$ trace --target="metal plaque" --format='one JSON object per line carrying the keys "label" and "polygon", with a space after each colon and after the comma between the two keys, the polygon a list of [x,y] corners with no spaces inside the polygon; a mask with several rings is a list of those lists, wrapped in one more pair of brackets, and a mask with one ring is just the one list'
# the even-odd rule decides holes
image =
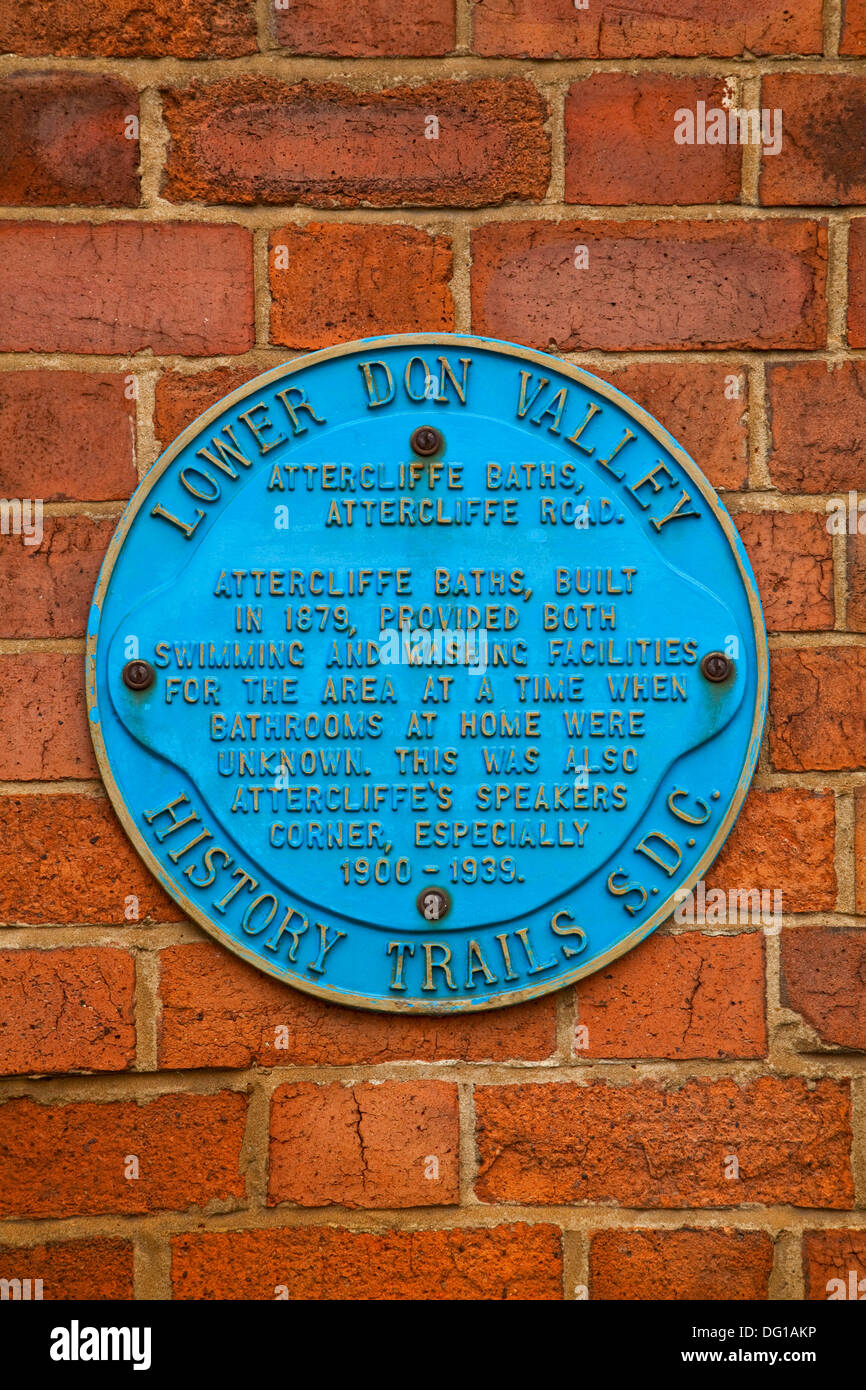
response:
{"label": "metal plaque", "polygon": [[756,586],[735,526],[697,465],[646,411],[592,375],[546,354],[478,337],[422,334],[375,338],[314,353],[257,377],[189,426],[149,471],[125,510],[98,579],[87,637],[87,686],[92,735],[106,787],[126,831],[149,868],[190,917],[242,958],[303,991],[360,1007],[430,1013],[496,1007],[560,988],[622,955],[667,918],[716,856],[740,809],[759,754],[767,690],[767,647]]}

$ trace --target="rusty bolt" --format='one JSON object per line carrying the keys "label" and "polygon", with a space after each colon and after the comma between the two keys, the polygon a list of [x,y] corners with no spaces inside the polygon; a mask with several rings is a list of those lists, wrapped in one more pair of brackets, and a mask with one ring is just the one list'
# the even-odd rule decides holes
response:
{"label": "rusty bolt", "polygon": [[422,426],[414,430],[410,438],[410,447],[414,453],[423,457],[431,456],[440,451],[444,443],[443,436],[439,430],[431,426]]}
{"label": "rusty bolt", "polygon": [[426,921],[433,922],[440,921],[448,915],[451,907],[451,898],[449,893],[441,887],[430,887],[421,891],[417,896],[416,905],[419,912]]}
{"label": "rusty bolt", "polygon": [[706,679],[714,683],[723,682],[728,676],[732,667],[732,663],[724,653],[717,651],[713,651],[706,654],[701,661],[701,670]]}
{"label": "rusty bolt", "polygon": [[122,678],[127,687],[134,691],[142,691],[148,689],[153,683],[155,679],[155,670],[149,662],[134,658],[126,663],[122,671]]}

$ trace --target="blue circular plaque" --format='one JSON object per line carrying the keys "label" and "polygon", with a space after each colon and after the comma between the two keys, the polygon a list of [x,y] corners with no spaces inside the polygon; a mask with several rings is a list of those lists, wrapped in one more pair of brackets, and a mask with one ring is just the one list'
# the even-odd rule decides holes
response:
{"label": "blue circular plaque", "polygon": [[754,579],[734,524],[699,468],[659,423],[610,385],[547,354],[472,336],[410,335],[368,339],[305,356],[252,380],[193,422],[153,465],[125,509],[98,580],[87,634],[87,690],[93,740],[108,793],[138,853],[187,914],[242,958],[299,989],[358,1007],[431,1013],[501,1006],[564,986],[626,952],[668,916],[716,856],[744,801],[761,745],[768,677],[766,638]]}

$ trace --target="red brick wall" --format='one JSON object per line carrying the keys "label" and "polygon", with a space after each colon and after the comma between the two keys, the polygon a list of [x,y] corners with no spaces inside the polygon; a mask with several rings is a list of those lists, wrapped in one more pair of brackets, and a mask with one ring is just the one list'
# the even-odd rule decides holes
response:
{"label": "red brick wall", "polygon": [[[866,1273],[866,718],[866,537],[828,533],[825,502],[866,484],[866,6],[858,0],[660,0],[440,0],[290,0],[0,0],[0,373],[0,494],[45,499],[43,544],[0,539],[0,1277],[43,1278],[46,1297],[532,1298],[826,1298],[829,1279]],[[769,730],[753,792],[709,884],[783,893],[782,932],[753,923],[667,925],[640,948],[570,991],[505,1011],[445,1021],[350,1012],[296,993],[247,968],[192,927],[145,872],[115,821],[98,779],[83,712],[82,641],[90,590],[122,503],[164,444],[216,397],[295,352],[380,331],[474,331],[554,350],[612,380],[656,414],[698,459],[733,511],[762,586],[774,666]],[[674,111],[703,102],[783,111],[783,150],[674,143]]]}

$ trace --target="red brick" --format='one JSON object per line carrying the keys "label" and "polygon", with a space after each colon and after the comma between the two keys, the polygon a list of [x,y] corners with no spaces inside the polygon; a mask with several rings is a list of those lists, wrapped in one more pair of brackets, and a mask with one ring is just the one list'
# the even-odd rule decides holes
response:
{"label": "red brick", "polygon": [[860,914],[866,914],[866,787],[856,787],[854,793],[855,821],[854,856],[855,888],[855,911]]}
{"label": "red brick", "polygon": [[0,373],[0,455],[3,459],[2,486],[4,497],[39,498],[46,500],[110,500],[128,498],[137,483],[134,454],[135,402],[127,398],[123,376],[84,372],[22,371]]}
{"label": "red brick", "polygon": [[748,484],[748,383],[745,370],[734,364],[640,362],[620,367],[591,365],[587,368],[631,397],[658,419],[687,451],[718,490],[743,490]]}
{"label": "red brick", "polygon": [[[173,202],[193,200],[222,203],[305,203],[324,207],[481,206],[517,198],[542,198],[549,180],[549,142],[543,128],[547,108],[535,87],[523,79],[443,80],[421,86],[359,91],[332,83],[289,85],[267,78],[251,75],[163,92],[165,118],[171,137],[164,196]],[[425,138],[426,119],[433,114],[439,119],[439,139]]]}
{"label": "red brick", "polygon": [[[271,342],[295,348],[316,348],[382,333],[454,331],[454,308],[449,283],[452,271],[451,243],[444,237],[432,237],[421,229],[399,226],[314,224],[299,229],[287,226],[270,233]],[[288,250],[288,268],[277,268],[275,250],[279,246]]]}
{"label": "red brick", "polygon": [[172,1286],[175,1299],[222,1300],[273,1300],[276,1289],[286,1289],[291,1300],[406,1301],[477,1300],[557,1300],[562,1298],[561,1232],[552,1225],[515,1223],[488,1228],[435,1230],[394,1230],[381,1233],[357,1232],[322,1226],[180,1235],[172,1238]]}
{"label": "red brick", "polygon": [[76,653],[30,652],[26,654],[0,656],[0,780],[45,780],[94,777],[98,770],[91,744],[86,713],[82,657]]}
{"label": "red brick", "polygon": [[587,1029],[588,1043],[579,1042],[576,1055],[603,1058],[749,1058],[765,1056],[767,1044],[765,1019],[763,939],[757,931],[729,937],[692,932],[671,936],[653,935],[625,956],[582,980],[577,986],[577,1022]]}
{"label": "red brick", "polygon": [[[866,520],[861,520],[864,514],[858,511],[858,532],[854,534],[848,533],[846,542],[847,576],[846,626],[849,631],[866,632],[866,533],[860,534],[859,525],[866,525]],[[850,509],[850,501],[844,498],[846,509]]]}
{"label": "red brick", "polygon": [[726,57],[754,54],[822,53],[823,43],[821,0],[802,0],[795,6],[788,0],[651,0],[591,0],[585,11],[576,11],[572,0],[476,0],[474,7],[474,50],[480,54],[556,58],[690,57],[704,54]]}
{"label": "red brick", "polygon": [[[810,1083],[798,1078],[763,1077],[740,1086],[731,1078],[690,1080],[676,1090],[651,1081],[620,1087],[597,1081],[584,1086],[567,1083],[477,1087],[475,1095],[480,1163],[476,1191],[481,1201],[544,1204],[611,1202],[638,1208],[722,1207],[757,1204],[834,1208],[851,1207],[854,1197],[850,1160],[851,1128],[849,1085],[825,1079]],[[739,1159],[739,1179],[726,1179],[724,1169],[731,1154]]]}
{"label": "red brick", "polygon": [[116,1300],[131,1300],[134,1296],[133,1246],[130,1240],[97,1237],[33,1246],[0,1245],[0,1279],[42,1279],[42,1297],[45,1301]]}
{"label": "red brick", "polygon": [[676,112],[682,108],[693,110],[700,99],[710,107],[722,105],[726,90],[724,80],[652,74],[596,73],[575,83],[567,94],[565,109],[565,197],[567,202],[604,205],[649,204],[691,204],[739,201],[741,182],[741,148],[732,144],[711,146],[685,145],[675,143]]}
{"label": "red brick", "polygon": [[834,863],[835,829],[835,799],[832,792],[789,788],[766,790],[752,787],[730,835],[719,856],[707,874],[707,891],[718,886],[726,891],[752,889],[781,892],[785,913],[832,911],[836,904],[837,887]]}
{"label": "red brick", "polygon": [[45,950],[18,949],[0,951],[0,1073],[9,1075],[60,1072],[125,1070],[133,1063],[135,1052],[134,1004],[135,970],[132,954],[119,949],[82,947]]}
{"label": "red brick", "polygon": [[139,920],[186,921],[181,909],[168,897],[137,855],[105,799],[76,793],[61,795],[0,796],[0,920],[7,923],[99,923],[122,924]]}
{"label": "red brick", "polygon": [[764,205],[835,205],[860,204],[866,201],[866,79],[857,76],[789,74],[766,75],[762,80],[761,108],[782,111],[783,140],[780,153],[762,158],[759,197]]}
{"label": "red brick", "polygon": [[66,72],[20,74],[0,80],[0,126],[4,131],[4,158],[0,171],[0,202],[4,205],[96,205],[135,206],[139,200],[139,138],[125,138],[126,118],[138,116],[138,91],[127,83],[107,75],[91,76]]}
{"label": "red brick", "polygon": [[[779,220],[759,221],[491,222],[472,233],[473,331],[542,348],[622,350],[627,349],[768,348],[819,347],[826,338],[826,228],[821,223]],[[575,246],[588,247],[589,266],[575,269]]]}
{"label": "red brick", "polygon": [[801,1015],[813,1028],[823,1043],[854,1051],[866,1051],[866,933],[861,929],[810,929],[786,930],[782,935],[781,987],[783,1004]]}
{"label": "red brick", "polygon": [[49,7],[40,0],[2,0],[0,7],[0,51],[26,55],[207,58],[237,56],[257,51],[253,0],[177,0],[85,0],[53,0]]}
{"label": "red brick", "polygon": [[27,545],[23,536],[4,538],[0,546],[0,586],[5,594],[0,617],[0,638],[59,638],[84,636],[94,587],[101,563],[116,525],[116,519],[63,515],[43,517],[43,538],[40,546]]}
{"label": "red brick", "polygon": [[653,1300],[667,1301],[682,1300],[717,1301],[769,1299],[768,1285],[773,1262],[773,1240],[767,1233],[720,1228],[716,1229],[648,1230],[604,1230],[590,1234],[590,1298],[622,1301]]}
{"label": "red brick", "polygon": [[866,0],[842,0],[843,21],[839,51],[842,56],[855,56],[866,55]]}
{"label": "red brick", "polygon": [[856,770],[866,767],[866,647],[832,647],[774,651],[771,665],[770,730],[770,757],[773,768],[780,771],[829,771]]}
{"label": "red brick", "polygon": [[[506,1009],[433,1018],[407,1014],[383,1015],[370,1011],[345,1008],[287,988],[216,945],[205,941],[169,947],[160,952],[160,995],[159,1056],[161,1068],[277,1066],[380,1064],[399,1060],[544,1061],[555,1051],[555,1000],[552,995]],[[287,1029],[286,1047],[277,1046],[277,1029]]]}
{"label": "red brick", "polygon": [[410,7],[395,6],[391,0],[367,0],[363,6],[351,8],[333,5],[332,0],[293,0],[288,8],[272,10],[271,20],[272,32],[278,44],[295,54],[333,56],[375,57],[402,56],[437,56],[450,52],[455,46],[455,0],[428,0]]}
{"label": "red brick", "polygon": [[849,274],[848,313],[847,318],[849,347],[860,348],[866,346],[866,218],[855,218],[850,222],[849,239]]}
{"label": "red brick", "polygon": [[194,356],[246,351],[253,343],[253,280],[251,235],[244,227],[171,223],[152,225],[128,222],[98,224],[0,223],[0,294],[6,307],[0,332],[0,350],[124,354],[149,348],[158,353],[183,353]]}
{"label": "red brick", "polygon": [[[339,1082],[323,1085],[302,1082],[279,1087],[272,1098],[268,1204],[288,1201],[306,1207],[341,1206],[371,1208],[396,1208],[454,1204],[459,1200],[458,1179],[459,1145],[457,1087],[444,1081],[413,1081],[345,1085]],[[432,1160],[437,1176],[425,1176]]]}
{"label": "red brick", "polygon": [[[827,1301],[832,1296],[850,1298],[853,1292],[851,1278],[852,1272],[857,1285],[856,1298],[861,1302],[866,1296],[866,1230],[841,1230],[825,1229],[805,1232],[803,1238],[803,1266],[805,1286],[805,1298],[810,1301]],[[843,1287],[830,1282],[841,1280]]]}
{"label": "red brick", "polygon": [[767,631],[816,631],[833,627],[835,616],[833,581],[832,539],[827,530],[825,514],[766,512],[737,514],[734,519],[746,547],[759,588]]}
{"label": "red brick", "polygon": [[[107,1213],[142,1213],[161,1210],[184,1210],[217,1201],[234,1208],[245,1193],[240,1161],[247,1105],[244,1095],[227,1091],[211,1095],[165,1095],[144,1101],[85,1102],[43,1105],[25,1098],[6,1101],[0,1108],[0,1214],[8,1216],[54,1217]],[[124,1173],[130,1156],[138,1157],[139,1177],[129,1179]]]}
{"label": "red brick", "polygon": [[768,365],[767,372],[767,392],[771,430],[770,472],[774,486],[784,492],[805,493],[846,492],[850,489],[866,488],[866,422],[862,405],[866,394],[866,361],[835,362],[831,371],[823,361]]}
{"label": "red brick", "polygon": [[212,405],[259,374],[257,368],[243,367],[223,367],[193,374],[167,373],[157,380],[155,395],[154,426],[157,439],[165,449],[183,430]]}

